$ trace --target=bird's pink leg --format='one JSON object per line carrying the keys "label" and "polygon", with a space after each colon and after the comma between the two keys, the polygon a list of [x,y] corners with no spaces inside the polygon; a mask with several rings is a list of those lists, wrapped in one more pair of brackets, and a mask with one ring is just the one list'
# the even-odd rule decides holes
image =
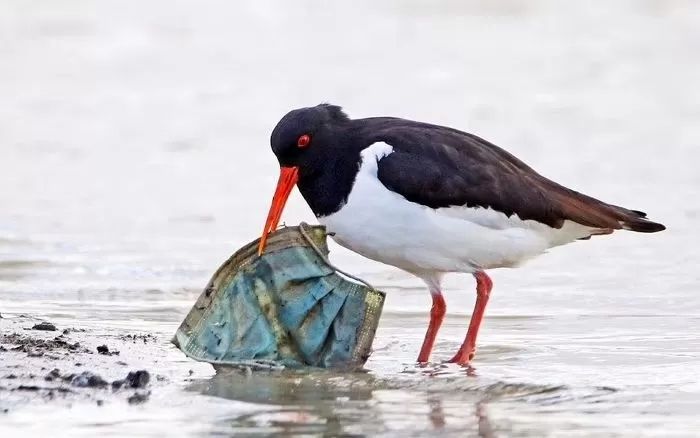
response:
{"label": "bird's pink leg", "polygon": [[449,362],[461,364],[466,364],[473,358],[476,350],[476,342],[477,336],[484,314],[485,309],[488,301],[493,284],[492,281],[486,273],[482,272],[478,272],[474,274],[477,284],[477,296],[474,311],[472,315],[466,338],[460,348],[455,355]]}
{"label": "bird's pink leg", "polygon": [[432,301],[432,305],[430,313],[430,320],[423,344],[418,357],[417,362],[422,363],[428,362],[435,340],[438,331],[442,323],[446,310],[446,305],[443,297],[440,291],[431,291]]}

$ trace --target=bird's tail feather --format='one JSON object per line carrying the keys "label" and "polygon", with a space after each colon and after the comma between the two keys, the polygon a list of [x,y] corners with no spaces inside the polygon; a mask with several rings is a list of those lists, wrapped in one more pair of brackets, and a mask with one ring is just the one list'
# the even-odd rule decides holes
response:
{"label": "bird's tail feather", "polygon": [[638,216],[630,219],[626,219],[621,222],[622,228],[626,230],[634,231],[639,232],[650,233],[662,231],[666,229],[666,228],[663,224],[651,221],[646,218],[646,214],[642,212],[630,210]]}
{"label": "bird's tail feather", "polygon": [[646,213],[610,204],[564,187],[554,183],[557,187],[556,194],[564,217],[580,224],[599,229],[599,234],[608,234],[617,229],[648,233],[657,232],[667,229],[664,225],[647,219]]}

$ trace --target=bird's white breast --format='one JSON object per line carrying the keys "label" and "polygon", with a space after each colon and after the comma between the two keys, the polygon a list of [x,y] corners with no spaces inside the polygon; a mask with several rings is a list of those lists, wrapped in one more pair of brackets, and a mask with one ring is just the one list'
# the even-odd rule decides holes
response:
{"label": "bird's white breast", "polygon": [[385,187],[377,177],[378,160],[392,153],[394,148],[380,141],[362,151],[362,162],[352,189],[345,204],[337,212],[319,219],[339,244],[368,258],[392,265],[421,276],[427,273],[440,272],[474,272],[478,270],[499,267],[514,266],[543,252],[548,248],[588,235],[589,231],[578,224],[569,223],[560,229],[555,229],[534,221],[524,221],[515,216],[508,217],[503,213],[484,208],[453,207],[434,209],[412,202]]}

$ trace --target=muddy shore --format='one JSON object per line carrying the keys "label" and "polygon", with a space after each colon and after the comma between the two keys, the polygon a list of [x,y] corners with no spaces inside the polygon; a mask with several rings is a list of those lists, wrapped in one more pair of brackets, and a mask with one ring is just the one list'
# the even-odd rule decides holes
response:
{"label": "muddy shore", "polygon": [[101,406],[107,403],[139,404],[148,402],[151,394],[170,384],[171,377],[158,372],[158,353],[154,347],[168,341],[149,333],[128,333],[105,336],[91,329],[59,325],[24,314],[0,317],[0,412],[7,413],[29,405],[48,404],[67,407],[77,403],[90,403]]}

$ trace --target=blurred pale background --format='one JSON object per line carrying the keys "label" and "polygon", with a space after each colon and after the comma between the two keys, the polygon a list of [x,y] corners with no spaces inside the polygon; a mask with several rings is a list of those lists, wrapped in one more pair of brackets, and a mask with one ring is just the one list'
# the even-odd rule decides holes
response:
{"label": "blurred pale background", "polygon": [[[700,3],[689,0],[565,2],[555,0],[327,2],[240,1],[4,1],[0,3],[0,311],[33,313],[84,321],[105,320],[119,328],[136,324],[164,334],[171,333],[219,263],[261,231],[277,175],[277,164],[269,148],[269,131],[289,109],[326,102],[342,105],[352,117],[391,115],[448,125],[473,132],[508,149],[548,177],[604,200],[646,211],[670,230],[652,237],[622,233],[561,248],[517,271],[498,271],[483,336],[481,371],[491,382],[552,384],[587,390],[601,384],[630,390],[605,406],[628,409],[612,419],[599,412],[587,421],[588,406],[575,401],[553,412],[552,429],[537,427],[538,404],[490,405],[492,420],[515,431],[550,431],[573,423],[583,428],[599,421],[603,431],[624,433],[619,427],[665,427],[682,435],[700,398],[697,378],[700,319],[699,281],[700,151]],[[389,293],[384,324],[375,344],[380,350],[368,367],[373,374],[401,384],[401,366],[410,367],[427,322],[428,298],[420,282],[391,268],[364,260],[334,246],[332,257],[339,265],[378,284]],[[473,301],[473,282],[457,275],[447,282],[448,313],[456,316],[446,328],[437,354],[447,356],[462,338]],[[283,218],[288,223],[314,219],[300,196],[294,194]],[[388,398],[373,397],[373,410],[416,397],[410,390]],[[380,431],[424,428],[405,418],[376,425]],[[650,400],[663,411],[636,406],[630,401]],[[649,392],[648,381],[658,382],[663,389]]]}

